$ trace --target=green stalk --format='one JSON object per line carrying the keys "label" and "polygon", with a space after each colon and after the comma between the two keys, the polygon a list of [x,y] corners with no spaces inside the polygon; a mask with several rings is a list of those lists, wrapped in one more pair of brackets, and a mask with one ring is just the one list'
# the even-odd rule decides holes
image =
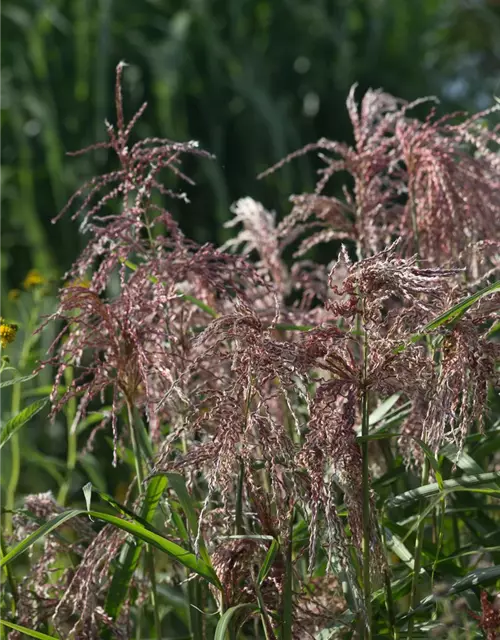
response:
{"label": "green stalk", "polygon": [[[142,456],[139,445],[139,441],[136,424],[133,418],[132,405],[128,397],[126,398],[127,412],[131,440],[134,456],[135,469],[139,495],[142,496],[144,492],[144,475],[142,461]],[[156,636],[158,640],[162,639],[161,624],[158,608],[158,601],[156,583],[156,579],[154,563],[153,551],[148,544],[146,547],[146,565],[151,581],[151,598],[154,615]]]}
{"label": "green stalk", "polygon": [[156,576],[154,564],[154,556],[152,548],[148,545],[146,552],[146,562],[151,581],[151,599],[153,610],[156,635],[158,640],[161,640],[162,636],[161,627],[161,622],[159,614],[159,605],[157,593],[157,589]]}
{"label": "green stalk", "polygon": [[384,575],[386,598],[386,605],[388,613],[389,621],[390,634],[394,640],[398,640],[399,634],[396,623],[396,617],[394,605],[394,601],[392,591],[390,575],[388,570],[384,570]]}
{"label": "green stalk", "polygon": [[[371,640],[372,636],[372,616],[371,593],[370,561],[370,487],[369,466],[368,449],[369,441],[366,439],[362,441],[362,480],[363,502],[363,588],[367,620],[367,628],[365,636],[367,640]],[[362,436],[369,436],[368,390],[364,388],[362,394]],[[365,376],[367,367],[366,363],[367,357],[365,356]],[[365,354],[368,352],[365,346]]]}
{"label": "green stalk", "polygon": [[[77,408],[77,402],[75,397],[71,397],[67,403],[66,418],[68,428],[67,439],[67,446],[66,477],[58,492],[57,502],[64,507],[71,484],[72,477],[77,461],[77,426],[75,419]],[[64,374],[66,386],[69,388],[73,379],[72,368],[67,368]]]}
{"label": "green stalk", "polygon": [[236,503],[235,526],[235,535],[243,535],[243,496],[244,474],[244,465],[242,461],[240,461],[240,472],[239,476],[237,494]]}
{"label": "green stalk", "polygon": [[135,423],[133,419],[131,403],[127,397],[126,401],[127,411],[132,447],[134,455],[134,460],[136,472],[136,477],[139,495],[143,495],[143,488],[144,476],[142,462],[142,455],[139,447],[138,436]]}
{"label": "green stalk", "polygon": [[[5,533],[10,536],[12,533],[12,512],[14,508],[16,491],[20,475],[20,466],[21,460],[20,451],[19,436],[17,433],[12,435],[10,442],[11,453],[10,451],[11,467],[10,476],[6,491],[5,512]],[[20,398],[20,385],[16,384],[13,389],[12,416],[19,414],[19,409],[16,410],[16,404],[14,398],[16,399],[18,408],[19,402],[17,396]],[[16,391],[16,388],[19,388],[19,395]]]}
{"label": "green stalk", "polygon": [[[418,584],[420,572],[424,530],[425,524],[425,519],[423,516],[417,528],[414,556],[414,570],[411,593],[411,609],[414,610],[418,604]],[[428,484],[430,468],[430,464],[427,455],[424,460],[422,475],[422,486]],[[414,618],[410,617],[408,625],[408,640],[412,640],[413,634]],[[424,504],[422,500],[420,504]]]}
{"label": "green stalk", "polygon": [[276,634],[275,634],[268,614],[265,605],[263,597],[261,592],[260,585],[256,584],[255,586],[258,603],[259,603],[261,620],[266,640],[276,640]]}
{"label": "green stalk", "polygon": [[[363,506],[363,588],[366,611],[366,624],[367,626],[365,636],[367,640],[371,640],[372,636],[372,616],[371,593],[370,560],[370,486],[369,463],[369,414],[367,380],[368,376],[368,369],[369,347],[367,333],[365,329],[364,333],[363,350],[363,380],[361,404],[362,404],[362,432],[363,440],[361,445],[362,453],[362,484]],[[363,305],[363,325],[364,323],[364,303]]]}
{"label": "green stalk", "polygon": [[[455,549],[457,553],[461,546],[460,539],[460,535],[458,518],[455,512],[452,515],[452,526],[453,536]],[[465,566],[464,564],[463,557],[460,556],[458,559],[458,562],[461,567]]]}
{"label": "green stalk", "polygon": [[[5,574],[7,581],[9,584],[12,596],[12,613],[15,614],[17,607],[17,588],[14,577],[12,573],[11,568],[9,564],[3,566],[3,570]],[[5,546],[5,542],[3,537],[0,533],[0,555],[2,558],[7,554],[7,550]]]}
{"label": "green stalk", "polygon": [[290,518],[289,538],[287,542],[285,554],[285,574],[283,594],[282,629],[281,640],[292,640],[293,626],[293,567],[292,563],[293,541],[293,530],[294,510],[292,507]]}
{"label": "green stalk", "polygon": [[[12,534],[12,512],[14,508],[17,488],[20,476],[21,460],[19,434],[15,433],[10,439],[11,455],[11,465],[10,476],[6,491],[5,509],[6,513],[5,518],[5,532],[8,536]],[[26,363],[33,340],[31,333],[32,325],[36,322],[37,314],[37,309],[36,305],[33,309],[26,326],[23,345],[21,351],[18,370],[22,375]],[[21,383],[17,383],[13,385],[11,407],[11,418],[19,414],[21,406]]]}
{"label": "green stalk", "polygon": [[[12,533],[12,512],[14,508],[16,497],[17,487],[21,473],[21,448],[19,442],[19,433],[14,433],[10,440],[10,468],[11,468],[9,481],[7,485],[7,489],[5,501],[5,531],[9,537]],[[12,388],[11,416],[14,417],[21,411],[21,383],[17,382]],[[24,348],[21,356],[19,369],[22,371],[24,358]]]}

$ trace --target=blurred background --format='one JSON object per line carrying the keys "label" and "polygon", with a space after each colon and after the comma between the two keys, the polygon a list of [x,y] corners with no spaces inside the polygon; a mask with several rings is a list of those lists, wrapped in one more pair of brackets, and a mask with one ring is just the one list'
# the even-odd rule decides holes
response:
{"label": "blurred background", "polygon": [[85,241],[68,215],[55,226],[50,221],[81,182],[110,166],[106,151],[70,159],[64,154],[105,138],[104,119],[115,120],[113,98],[115,65],[122,59],[129,64],[124,77],[126,113],[129,118],[145,99],[149,105],[137,128],[136,135],[198,140],[203,147],[216,155],[216,161],[193,159],[186,168],[198,185],[186,189],[193,204],[171,203],[171,207],[187,233],[199,241],[223,242],[227,232],[220,224],[228,218],[231,202],[245,195],[251,195],[282,216],[288,209],[288,196],[310,188],[314,179],[314,158],[304,158],[262,182],[255,175],[299,146],[322,137],[351,141],[351,131],[344,104],[351,84],[359,81],[358,96],[368,87],[381,88],[407,100],[434,93],[441,99],[440,110],[486,108],[500,93],[500,2],[493,0],[136,0],[132,2],[105,0],[4,0],[2,7],[2,296],[21,283],[27,271],[34,267],[55,278],[62,276]]}

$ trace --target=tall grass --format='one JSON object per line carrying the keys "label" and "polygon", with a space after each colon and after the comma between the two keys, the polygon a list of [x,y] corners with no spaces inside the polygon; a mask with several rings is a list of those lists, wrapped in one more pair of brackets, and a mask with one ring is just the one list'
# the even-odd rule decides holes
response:
{"label": "tall grass", "polygon": [[[353,147],[323,138],[280,162],[317,150],[323,165],[313,192],[292,198],[293,209],[280,223],[262,204],[245,197],[232,207],[239,233],[221,248],[192,241],[184,235],[173,214],[187,199],[165,176],[191,182],[181,163],[208,162],[211,157],[197,143],[133,137],[144,107],[129,120],[124,113],[123,80],[127,66],[119,64],[116,71],[114,123],[107,123],[107,140],[76,153],[113,152],[117,165],[82,185],[59,214],[79,216],[86,243],[54,300],[43,274],[32,271],[0,324],[3,352],[1,385],[10,393],[12,411],[0,434],[0,445],[11,451],[2,536],[2,623],[12,637],[139,638],[237,638],[420,637],[493,638],[500,629],[500,615],[494,597],[500,576],[498,436],[498,242],[486,236],[499,225],[498,135],[485,125],[495,109],[471,117],[418,120],[408,105],[380,91],[368,91],[358,106],[353,88],[346,101],[354,132]],[[47,428],[60,429],[65,461],[40,447],[29,466],[21,457],[22,444],[30,442],[30,419],[50,403]],[[21,470],[40,465],[52,478],[52,492],[25,494]],[[329,195],[327,184],[341,171],[352,175],[342,199]],[[329,265],[311,260],[312,248],[324,243]],[[85,95],[86,62],[81,59],[78,96]],[[110,455],[96,459],[92,453],[97,443]],[[115,473],[124,480],[118,487],[108,484]],[[52,332],[47,354],[40,346]]]}

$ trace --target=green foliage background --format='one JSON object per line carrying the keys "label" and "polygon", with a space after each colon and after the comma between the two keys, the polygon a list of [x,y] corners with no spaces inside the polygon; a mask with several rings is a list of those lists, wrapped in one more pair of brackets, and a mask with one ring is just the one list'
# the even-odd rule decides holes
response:
{"label": "green foliage background", "polygon": [[306,158],[263,182],[256,181],[256,174],[299,146],[322,136],[346,140],[351,134],[344,103],[351,84],[359,81],[361,93],[368,87],[379,87],[407,99],[435,93],[442,101],[442,109],[487,107],[499,91],[500,33],[500,5],[493,0],[269,0],[139,0],[130,3],[113,0],[4,0],[2,7],[2,296],[11,287],[17,287],[30,266],[59,277],[73,260],[84,240],[68,216],[53,227],[50,222],[79,184],[107,166],[106,152],[66,159],[66,151],[77,150],[105,137],[104,118],[114,119],[112,96],[115,65],[122,59],[131,65],[125,75],[129,116],[146,99],[150,104],[138,127],[137,134],[163,136],[181,140],[195,139],[218,157],[215,162],[195,160],[187,169],[199,186],[187,189],[193,205],[173,205],[185,230],[198,241],[222,241],[230,203],[246,194],[262,200],[268,207],[284,211],[288,195],[311,187],[315,168]]}

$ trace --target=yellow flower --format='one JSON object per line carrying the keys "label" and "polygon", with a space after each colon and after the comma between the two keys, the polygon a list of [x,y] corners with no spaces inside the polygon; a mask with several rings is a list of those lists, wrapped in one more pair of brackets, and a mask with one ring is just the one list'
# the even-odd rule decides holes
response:
{"label": "yellow flower", "polygon": [[33,287],[39,286],[45,284],[46,280],[38,270],[33,269],[28,272],[23,282],[23,286],[27,291]]}
{"label": "yellow flower", "polygon": [[19,289],[11,289],[8,293],[8,300],[10,301],[14,301],[18,299],[20,295],[20,293]]}
{"label": "yellow flower", "polygon": [[0,316],[0,343],[3,348],[14,341],[17,333],[18,328],[17,325],[8,323],[2,318]]}

